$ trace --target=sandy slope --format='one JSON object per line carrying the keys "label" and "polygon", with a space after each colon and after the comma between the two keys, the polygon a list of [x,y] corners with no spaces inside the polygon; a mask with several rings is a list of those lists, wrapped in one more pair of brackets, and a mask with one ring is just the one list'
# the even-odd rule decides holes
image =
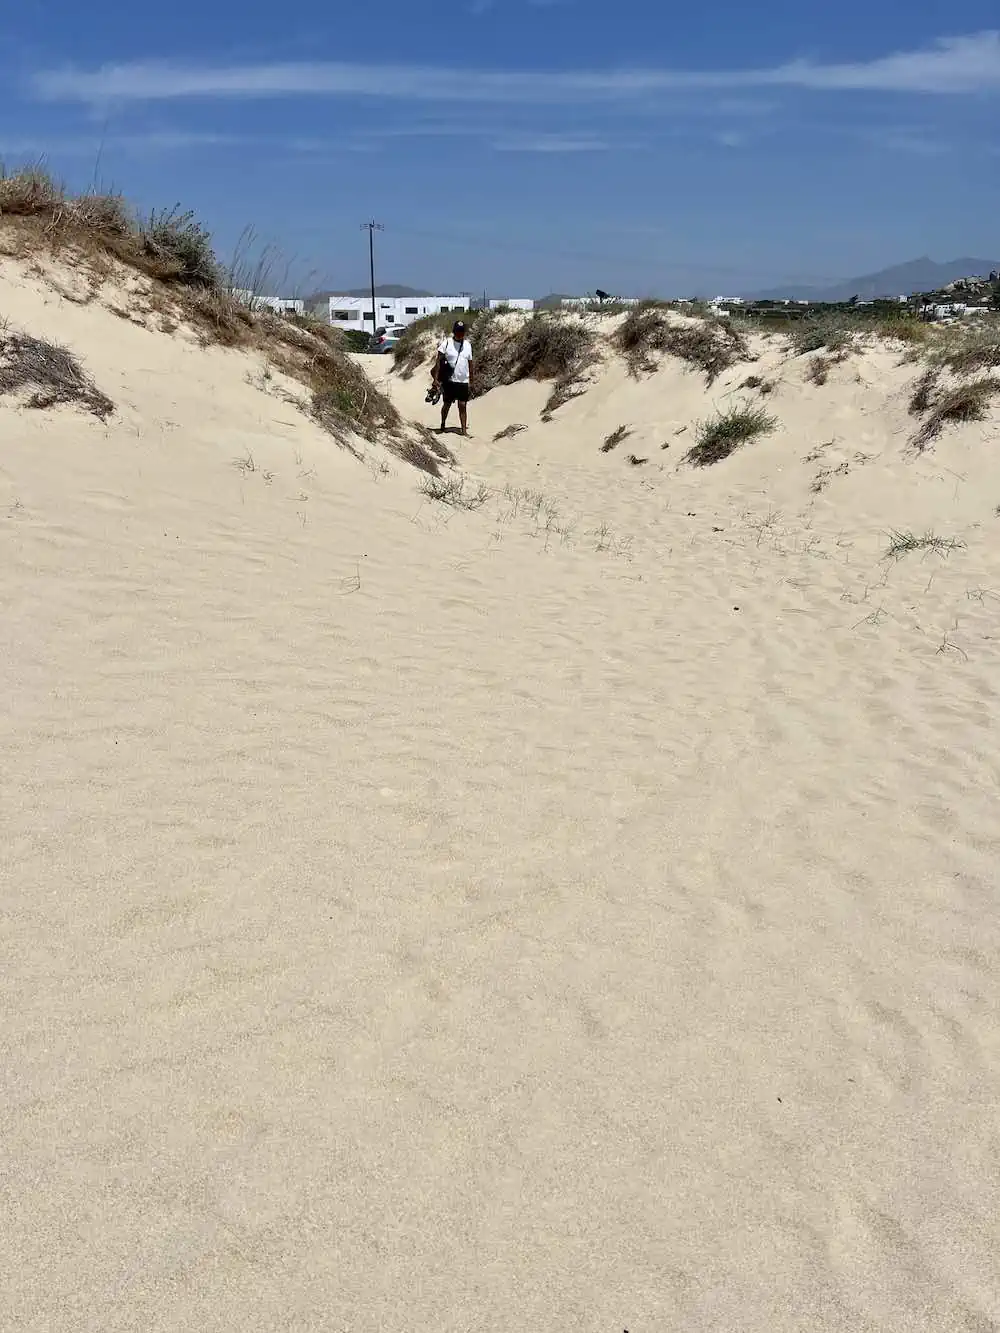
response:
{"label": "sandy slope", "polygon": [[[990,1330],[1000,1322],[998,1147],[999,567],[997,421],[950,434],[920,460],[906,457],[905,377],[884,352],[817,389],[774,354],[782,432],[712,470],[676,469],[683,433],[713,396],[673,365],[637,387],[613,366],[590,392],[539,426],[543,387],[520,384],[474,404],[465,464],[498,491],[477,512],[452,514],[420,496],[416,474],[378,456],[357,464],[278,397],[246,383],[260,368],[59,299],[9,266],[0,272],[0,313],[75,347],[121,411],[106,427],[67,409],[41,416],[0,403],[2,580],[4,1037],[0,1307],[15,1330],[887,1330]],[[950,556],[882,563],[886,528],[931,526],[968,543]],[[637,436],[601,455],[602,435],[631,420]],[[532,428],[497,445],[491,433],[514,420]],[[392,387],[418,413],[422,382]],[[818,470],[850,464],[813,494]]]}

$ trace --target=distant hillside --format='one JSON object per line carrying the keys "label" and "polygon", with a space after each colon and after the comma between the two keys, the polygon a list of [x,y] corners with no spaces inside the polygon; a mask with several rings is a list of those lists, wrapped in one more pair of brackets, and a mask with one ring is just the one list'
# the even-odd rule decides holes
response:
{"label": "distant hillside", "polygon": [[566,297],[564,294],[556,293],[551,293],[543,297],[535,300],[535,309],[558,309]]}
{"label": "distant hillside", "polygon": [[[375,291],[377,297],[394,298],[418,298],[434,295],[429,291],[398,284],[377,285]],[[323,302],[333,296],[365,297],[371,295],[370,287],[342,290],[319,291],[308,298],[307,304],[311,305]]]}
{"label": "distant hillside", "polygon": [[846,280],[828,287],[810,287],[790,285],[751,294],[750,300],[774,300],[847,301],[856,295],[865,300],[938,290],[959,278],[977,275],[986,275],[1000,267],[1000,261],[966,257],[938,263],[926,256],[878,272]]}

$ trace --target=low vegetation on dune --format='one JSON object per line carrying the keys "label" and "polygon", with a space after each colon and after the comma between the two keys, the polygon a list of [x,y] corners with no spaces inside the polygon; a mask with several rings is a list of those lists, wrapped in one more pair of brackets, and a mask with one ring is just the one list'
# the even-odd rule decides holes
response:
{"label": "low vegetation on dune", "polygon": [[632,433],[629,427],[625,425],[621,425],[606,436],[600,448],[601,453],[606,453],[612,451]]}
{"label": "low vegetation on dune", "polygon": [[985,317],[973,324],[963,324],[939,330],[933,343],[928,345],[925,355],[932,365],[944,368],[959,376],[966,376],[1000,367],[1000,319],[993,317]]}
{"label": "low vegetation on dune", "polygon": [[[481,397],[492,389],[524,380],[553,381],[553,388],[542,414],[544,420],[579,391],[582,374],[595,361],[597,339],[593,328],[577,316],[542,310],[526,317],[500,310],[468,313],[465,318],[475,348],[474,396]],[[453,325],[454,313],[424,317],[406,328],[393,352],[395,370],[406,379],[422,368],[430,372],[436,338],[443,337]]]}
{"label": "low vegetation on dune", "polygon": [[11,332],[0,323],[0,395],[9,394],[21,397],[28,408],[42,409],[65,404],[75,404],[103,421],[114,412],[114,403],[94,383],[84,370],[77,359],[68,349],[23,333]]}
{"label": "low vegetation on dune", "polygon": [[141,217],[117,194],[91,192],[74,196],[42,169],[32,168],[10,173],[0,170],[0,254],[34,260],[46,253],[87,277],[91,294],[76,299],[95,299],[105,281],[120,280],[125,269],[148,280],[128,294],[126,308],[111,307],[118,315],[140,322],[159,318],[164,332],[186,323],[205,344],[259,351],[275,367],[308,388],[310,414],[344,444],[352,431],[370,440],[378,439],[400,457],[432,472],[445,454],[407,436],[397,410],[349,356],[342,333],[310,316],[283,317],[237,293],[243,283],[216,258],[208,231],[190,214],[176,207]]}
{"label": "low vegetation on dune", "polygon": [[545,312],[512,322],[493,319],[478,330],[476,392],[478,397],[493,388],[527,379],[552,382],[552,390],[542,412],[542,420],[548,420],[556,410],[581,392],[583,375],[597,358],[597,338],[591,326],[576,316]]}
{"label": "low vegetation on dune", "polygon": [[965,543],[959,539],[951,538],[943,538],[932,532],[917,535],[911,531],[902,531],[894,530],[890,535],[890,541],[884,559],[897,561],[909,554],[916,552],[932,553],[942,556],[946,556],[965,547]]}
{"label": "low vegetation on dune", "polygon": [[695,443],[684,459],[693,465],[701,467],[717,463],[728,457],[739,448],[757,437],[770,433],[777,426],[777,419],[766,412],[761,406],[747,404],[733,407],[702,423],[697,426]]}
{"label": "low vegetation on dune", "polygon": [[649,302],[632,308],[614,335],[613,341],[616,348],[624,357],[630,373],[637,378],[655,371],[660,356],[669,355],[677,357],[705,373],[707,384],[712,384],[722,373],[740,361],[750,359],[746,338],[728,321],[709,318],[680,322],[663,303]]}
{"label": "low vegetation on dune", "polygon": [[835,354],[848,352],[852,346],[855,329],[843,318],[832,316],[823,316],[801,320],[788,329],[787,336],[794,355],[804,355],[822,351]]}
{"label": "low vegetation on dune", "polygon": [[405,380],[421,369],[429,369],[434,344],[450,334],[456,319],[460,318],[466,323],[470,337],[475,337],[475,325],[482,312],[468,311],[463,313],[444,312],[427,315],[415,320],[404,328],[393,350],[393,369]]}
{"label": "low vegetation on dune", "polygon": [[910,409],[913,414],[929,413],[913,439],[913,444],[921,451],[938,437],[946,424],[981,421],[986,419],[991,401],[1000,394],[1000,381],[988,375],[963,381],[946,388],[940,386],[937,376],[933,372],[919,380],[910,403]]}
{"label": "low vegetation on dune", "polygon": [[[862,343],[871,339],[883,341],[892,340],[906,344],[915,349],[925,345],[930,335],[930,326],[911,314],[871,313],[858,310],[839,310],[834,312],[808,313],[797,319],[788,321],[780,331],[787,341],[794,357],[820,352],[843,360]],[[773,334],[779,331],[773,321],[759,321],[760,331]]]}

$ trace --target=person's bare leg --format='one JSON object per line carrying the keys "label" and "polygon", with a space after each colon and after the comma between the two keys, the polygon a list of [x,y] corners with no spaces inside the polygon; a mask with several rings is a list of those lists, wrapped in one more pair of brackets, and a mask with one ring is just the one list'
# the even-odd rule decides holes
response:
{"label": "person's bare leg", "polygon": [[458,406],[462,435],[468,435],[467,407],[467,403],[464,401],[459,401]]}
{"label": "person's bare leg", "polygon": [[446,399],[442,402],[441,417],[440,432],[444,432],[446,427],[447,419],[449,414],[451,403]]}

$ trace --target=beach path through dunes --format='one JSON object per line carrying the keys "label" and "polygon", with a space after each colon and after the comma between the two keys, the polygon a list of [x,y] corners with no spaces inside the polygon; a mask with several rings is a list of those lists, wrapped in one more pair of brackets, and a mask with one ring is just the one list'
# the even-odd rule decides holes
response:
{"label": "beach path through dunes", "polygon": [[2,810],[3,1046],[0,1323],[15,1330],[843,1330],[989,1330],[1000,1320],[998,1139],[998,666],[987,546],[939,562],[929,598],[975,591],[960,631],[912,617],[933,566],[899,564],[883,594],[854,606],[848,566],[734,523],[726,534],[637,490],[630,502],[652,536],[629,545],[621,501],[610,532],[586,515],[571,533],[515,489],[457,513],[422,495],[411,472],[364,467],[235,377],[211,392],[179,377],[170,402],[108,427],[66,411],[42,416],[2,406],[0,648],[4,665]]}

